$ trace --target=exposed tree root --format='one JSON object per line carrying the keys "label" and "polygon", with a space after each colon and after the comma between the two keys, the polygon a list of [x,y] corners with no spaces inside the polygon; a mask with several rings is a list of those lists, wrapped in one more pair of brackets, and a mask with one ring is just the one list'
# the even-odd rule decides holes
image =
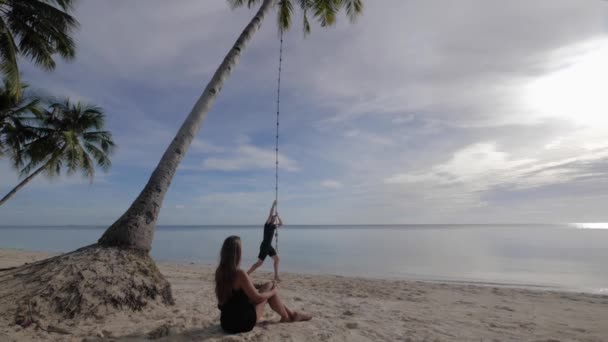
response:
{"label": "exposed tree root", "polygon": [[25,327],[34,323],[39,324],[40,320],[49,322],[63,319],[78,320],[93,317],[102,317],[116,310],[129,310],[138,311],[150,304],[173,305],[174,301],[169,283],[163,276],[147,253],[128,249],[108,248],[92,245],[72,252],[15,268],[0,270],[0,306],[14,312],[15,323]]}

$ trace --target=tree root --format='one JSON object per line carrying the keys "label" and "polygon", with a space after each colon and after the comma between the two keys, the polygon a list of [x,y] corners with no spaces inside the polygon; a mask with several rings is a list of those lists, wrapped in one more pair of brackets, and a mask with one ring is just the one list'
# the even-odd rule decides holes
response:
{"label": "tree root", "polygon": [[93,317],[103,317],[115,311],[124,310],[139,311],[150,304],[173,305],[174,301],[169,283],[163,276],[147,253],[130,249],[108,248],[92,245],[72,252],[18,267],[0,271],[0,306],[14,312],[15,322],[25,327],[34,323],[40,325],[39,321],[72,320],[78,320]]}

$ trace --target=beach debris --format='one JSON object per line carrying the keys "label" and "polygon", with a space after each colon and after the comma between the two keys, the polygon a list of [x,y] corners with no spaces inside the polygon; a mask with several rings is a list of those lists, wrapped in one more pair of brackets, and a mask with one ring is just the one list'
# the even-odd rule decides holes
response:
{"label": "beach debris", "polygon": [[27,303],[27,314],[25,315],[18,314],[15,319],[15,323],[25,329],[26,328],[30,326],[34,323],[35,323],[32,316],[32,313],[31,304],[29,300]]}
{"label": "beach debris", "polygon": [[147,336],[151,339],[159,339],[163,337],[165,337],[173,333],[174,328],[167,323],[165,323],[153,330]]}
{"label": "beach debris", "polygon": [[105,337],[101,329],[101,327],[100,329],[99,327],[95,329],[93,333],[96,337],[103,338]]}
{"label": "beach debris", "polygon": [[26,328],[30,326],[33,322],[31,319],[23,317],[24,316],[18,316],[16,319],[15,323],[23,328]]}
{"label": "beach debris", "polygon": [[510,312],[514,312],[515,310],[509,307],[505,306],[496,306],[493,308],[500,310],[508,311]]}
{"label": "beach debris", "polygon": [[352,311],[348,310],[347,310],[343,312],[343,315],[348,316],[353,316],[354,314]]}
{"label": "beach debris", "polygon": [[48,325],[46,329],[42,329],[48,332],[51,332],[61,334],[71,334],[71,332],[66,329],[56,326],[52,325]]}
{"label": "beach debris", "polygon": [[102,332],[105,338],[106,337],[113,337],[113,332],[109,330],[102,330]]}
{"label": "beach debris", "polygon": [[357,329],[358,327],[358,323],[354,322],[349,322],[345,324],[348,329]]}
{"label": "beach debris", "polygon": [[219,341],[224,342],[240,342],[245,340],[242,337],[238,336],[225,336]]}

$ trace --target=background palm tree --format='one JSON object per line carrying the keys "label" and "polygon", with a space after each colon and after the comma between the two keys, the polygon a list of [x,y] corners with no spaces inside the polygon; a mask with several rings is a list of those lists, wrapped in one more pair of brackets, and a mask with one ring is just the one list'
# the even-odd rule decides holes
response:
{"label": "background palm tree", "polygon": [[14,166],[21,169],[21,174],[26,177],[12,190],[0,200],[0,205],[4,204],[7,200],[39,174],[44,172],[48,177],[54,177],[60,175],[64,171],[68,174],[80,172],[92,182],[94,178],[96,165],[107,171],[111,165],[109,156],[113,150],[114,144],[111,134],[104,130],[104,114],[101,108],[81,103],[72,104],[68,99],[51,103],[47,110],[36,113],[35,118],[39,125],[30,126],[35,135],[21,143],[13,158]]}
{"label": "background palm tree", "polygon": [[53,70],[56,64],[53,55],[58,54],[63,58],[69,60],[73,58],[75,54],[74,42],[71,36],[72,31],[78,26],[77,21],[70,15],[75,0],[0,0],[0,70],[13,86],[10,90],[13,95],[20,96],[20,75],[17,61],[20,56],[26,57],[42,68],[48,70]]}
{"label": "background palm tree", "polygon": [[179,164],[201,126],[217,96],[221,90],[224,82],[234,68],[246,46],[261,25],[265,16],[271,11],[273,4],[277,6],[279,31],[283,32],[291,26],[295,3],[303,14],[303,27],[305,32],[310,32],[309,15],[317,19],[322,27],[333,25],[339,12],[343,9],[350,19],[354,20],[362,11],[362,0],[227,0],[233,8],[246,5],[250,7],[261,3],[258,12],[246,27],[213,76],[174,138],[166,150],[143,190],[129,208],[114,224],[110,226],[99,240],[99,245],[124,247],[147,251],[151,249],[156,221],[164,198]]}

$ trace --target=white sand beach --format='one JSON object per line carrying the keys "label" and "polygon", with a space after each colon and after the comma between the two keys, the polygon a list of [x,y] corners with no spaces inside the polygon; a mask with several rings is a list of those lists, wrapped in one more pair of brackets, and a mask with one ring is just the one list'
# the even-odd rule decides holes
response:
{"label": "white sand beach", "polygon": [[[127,312],[81,321],[48,321],[24,329],[14,323],[14,317],[4,308],[0,308],[0,341],[135,341],[153,339],[161,341],[433,341],[608,341],[608,296],[586,294],[454,284],[366,279],[337,276],[283,273],[283,281],[279,287],[288,306],[313,314],[313,321],[298,323],[278,323],[279,317],[268,308],[263,321],[252,332],[235,335],[225,335],[219,326],[219,314],[213,292],[213,265],[160,263],[159,268],[172,284],[176,305],[169,307],[150,307],[141,312]],[[0,248],[0,268],[12,267],[44,258],[52,254]],[[254,275],[258,283],[270,278],[270,273],[259,272]]]}

